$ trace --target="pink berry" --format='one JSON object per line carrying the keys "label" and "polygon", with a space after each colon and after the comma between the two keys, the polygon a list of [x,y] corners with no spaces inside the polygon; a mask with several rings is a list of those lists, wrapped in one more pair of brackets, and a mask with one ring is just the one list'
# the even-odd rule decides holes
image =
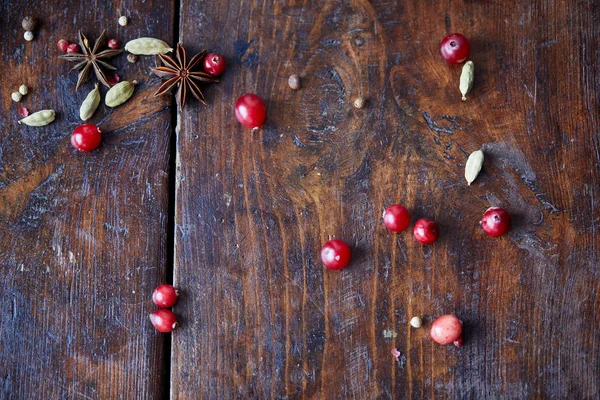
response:
{"label": "pink berry", "polygon": [[57,47],[62,51],[64,52],[67,51],[69,45],[68,41],[64,40],[65,39],[60,39],[57,43]]}
{"label": "pink berry", "polygon": [[501,208],[497,207],[490,207],[484,214],[480,222],[480,224],[485,232],[489,235],[495,237],[501,236],[505,234],[509,231],[511,224],[511,218],[509,213],[505,210]]}
{"label": "pink berry", "polygon": [[67,51],[67,54],[78,53],[80,53],[80,48],[78,44],[72,43],[73,44],[69,44],[66,51]]}
{"label": "pink berry", "polygon": [[442,41],[440,45],[440,51],[443,57],[447,62],[452,64],[456,64],[460,63],[464,61],[468,58],[470,51],[470,44],[467,38],[463,35],[459,33],[453,33],[446,36]]}
{"label": "pink berry", "polygon": [[153,302],[160,308],[170,308],[174,306],[177,302],[179,294],[177,290],[172,286],[168,284],[162,284],[157,287],[154,291],[152,297]]}
{"label": "pink berry", "polygon": [[350,263],[351,253],[349,246],[344,241],[337,239],[333,239],[324,244],[321,251],[321,258],[324,265],[331,270],[340,270],[344,268]]}
{"label": "pink berry", "polygon": [[239,122],[249,128],[256,128],[261,126],[264,122],[266,118],[266,108],[264,103],[260,97],[251,93],[246,93],[238,98],[235,105],[235,115]]}
{"label": "pink berry", "polygon": [[462,347],[463,343],[464,345],[464,341],[461,335],[461,337],[460,337],[452,343],[458,348]]}
{"label": "pink berry", "polygon": [[164,309],[159,309],[150,314],[149,317],[151,322],[156,329],[161,332],[166,333],[173,331],[177,326],[177,317],[172,311]]}
{"label": "pink berry", "polygon": [[114,49],[118,49],[119,47],[119,42],[115,39],[110,39],[107,44],[109,48]]}
{"label": "pink berry", "polygon": [[211,53],[206,56],[203,63],[204,70],[209,74],[216,77],[221,75],[224,73],[226,66],[225,60],[222,55],[215,53]]}
{"label": "pink berry", "polygon": [[436,319],[431,326],[430,337],[436,342],[440,344],[445,345],[458,341],[462,335],[462,324],[456,316],[452,315],[445,315]]}
{"label": "pink berry", "polygon": [[418,220],[415,224],[413,233],[416,240],[423,244],[430,244],[434,243],[437,239],[439,235],[439,229],[437,223],[431,220],[424,218]]}
{"label": "pink berry", "polygon": [[101,131],[96,125],[87,123],[89,124],[83,124],[77,127],[73,132],[71,138],[71,143],[77,150],[87,152],[92,151],[99,147],[101,140]]}
{"label": "pink berry", "polygon": [[391,232],[400,232],[404,230],[409,227],[410,223],[410,215],[407,209],[401,205],[397,204],[393,204],[384,210],[383,219],[384,224]]}

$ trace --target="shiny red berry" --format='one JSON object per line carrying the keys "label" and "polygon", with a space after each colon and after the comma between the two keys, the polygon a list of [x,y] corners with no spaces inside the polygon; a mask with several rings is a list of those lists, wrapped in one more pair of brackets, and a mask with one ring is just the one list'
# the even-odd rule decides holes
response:
{"label": "shiny red berry", "polygon": [[[445,315],[436,319],[432,324],[430,334],[431,338],[436,342],[443,345],[446,345],[460,340],[462,336],[462,323],[455,315]],[[461,341],[459,345],[463,345]]]}
{"label": "shiny red berry", "polygon": [[115,39],[110,39],[108,42],[107,46],[112,49],[118,49],[119,47],[119,42]]}
{"label": "shiny red berry", "polygon": [[505,234],[509,231],[511,224],[511,218],[509,213],[505,210],[501,208],[497,207],[492,207],[487,210],[484,214],[480,222],[480,224],[485,232],[489,235],[495,237],[501,236]]}
{"label": "shiny red berry", "polygon": [[238,121],[245,126],[251,128],[259,127],[264,123],[266,116],[266,108],[264,103],[261,98],[254,94],[250,93],[246,93],[238,98],[235,105],[235,114]]}
{"label": "shiny red berry", "polygon": [[407,209],[401,205],[397,204],[393,204],[384,211],[383,218],[384,225],[392,232],[400,232],[404,230],[409,227],[410,223],[410,215]]}
{"label": "shiny red berry", "polygon": [[204,70],[209,74],[216,77],[221,75],[224,73],[226,66],[226,62],[222,55],[216,53],[212,53],[207,55],[204,59],[203,64]]}
{"label": "shiny red berry", "polygon": [[101,141],[101,131],[96,125],[92,124],[84,124],[77,127],[73,132],[71,138],[71,143],[77,150],[89,152],[95,150],[100,145]]}
{"label": "shiny red berry", "polygon": [[177,326],[177,317],[172,311],[164,309],[158,309],[149,315],[150,320],[153,325],[157,330],[161,332],[166,333],[173,331]]}
{"label": "shiny red berry", "polygon": [[177,290],[171,285],[167,284],[162,284],[157,287],[154,291],[152,297],[153,302],[160,308],[170,308],[174,306],[177,302],[179,294]]}
{"label": "shiny red berry", "polygon": [[344,268],[350,263],[351,253],[349,246],[344,241],[337,239],[333,239],[324,244],[321,251],[321,258],[324,265],[331,270],[339,270]]}
{"label": "shiny red berry", "polygon": [[448,63],[455,64],[460,63],[464,61],[468,58],[470,51],[470,44],[467,38],[463,35],[459,33],[453,33],[446,36],[442,41],[440,45],[440,51],[443,57]]}
{"label": "shiny red berry", "polygon": [[68,48],[69,44],[68,41],[64,40],[65,39],[61,39],[57,42],[57,46],[61,51],[66,52]]}
{"label": "shiny red berry", "polygon": [[434,243],[437,239],[439,235],[439,229],[437,223],[428,219],[424,218],[418,220],[415,224],[413,233],[415,238],[422,244],[430,244]]}
{"label": "shiny red berry", "polygon": [[80,53],[80,48],[78,44],[73,43],[68,45],[66,50],[67,54],[78,53]]}

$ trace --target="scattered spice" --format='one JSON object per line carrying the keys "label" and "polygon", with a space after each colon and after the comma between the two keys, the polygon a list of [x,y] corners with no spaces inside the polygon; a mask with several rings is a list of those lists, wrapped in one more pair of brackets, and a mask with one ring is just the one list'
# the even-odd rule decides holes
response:
{"label": "scattered spice", "polygon": [[128,54],[127,57],[128,62],[132,63],[136,63],[137,61],[137,56],[134,54]]}
{"label": "scattered spice", "polygon": [[34,31],[36,28],[36,22],[32,17],[28,16],[22,20],[22,26],[24,30],[29,31]]}
{"label": "scattered spice", "polygon": [[32,41],[34,39],[34,35],[33,32],[29,31],[26,31],[24,34],[24,39],[27,41]]}
{"label": "scattered spice", "polygon": [[88,40],[80,30],[79,35],[79,41],[84,53],[75,53],[59,56],[59,58],[69,61],[78,62],[73,69],[77,70],[81,70],[77,81],[76,90],[89,79],[90,70],[93,68],[97,79],[106,86],[110,87],[102,67],[113,71],[117,69],[103,60],[111,58],[121,53],[121,49],[108,49],[100,51],[101,47],[104,46],[106,39],[106,29],[102,33],[96,41],[92,49],[90,48]]}
{"label": "scattered spice", "polygon": [[399,359],[400,355],[401,357],[401,352],[399,352],[397,348],[393,348],[391,351],[391,353],[397,362],[401,361]]}
{"label": "scattered spice", "polygon": [[300,89],[301,88],[301,84],[299,76],[296,74],[292,74],[288,79],[288,84],[291,89],[296,90]]}
{"label": "scattered spice", "polygon": [[159,53],[158,55],[164,66],[160,67],[151,68],[152,72],[161,78],[168,79],[158,89],[154,96],[161,95],[168,92],[177,85],[178,87],[176,98],[178,104],[180,108],[184,107],[188,90],[192,93],[195,98],[205,104],[207,103],[199,87],[195,81],[215,83],[219,80],[204,72],[198,71],[192,71],[203,59],[207,50],[203,50],[190,59],[189,64],[187,61],[186,52],[181,43],[178,43],[175,59]]}
{"label": "scattered spice", "polygon": [[115,74],[107,76],[107,81],[111,87],[115,85],[120,82],[120,77],[119,75],[115,73]]}
{"label": "scattered spice", "polygon": [[81,51],[80,46],[74,43],[68,45],[66,50],[67,54],[80,53]]}
{"label": "scattered spice", "polygon": [[20,94],[24,96],[27,95],[28,91],[28,87],[24,84],[20,86],[18,90]]}
{"label": "scattered spice", "polygon": [[65,39],[61,39],[57,42],[57,46],[61,51],[66,52],[68,48],[69,44]]}
{"label": "scattered spice", "polygon": [[98,106],[101,98],[98,87],[97,82],[94,89],[87,95],[80,108],[80,119],[85,121],[92,117]]}
{"label": "scattered spice", "polygon": [[128,22],[128,18],[125,16],[120,16],[118,20],[118,24],[121,26],[127,26]]}
{"label": "scattered spice", "polygon": [[355,108],[360,109],[364,108],[366,104],[366,101],[364,97],[360,96],[361,97],[356,98],[353,104]]}
{"label": "scattered spice", "polygon": [[110,39],[107,44],[109,48],[113,49],[117,49],[119,48],[119,44],[118,40],[114,39]]}
{"label": "scattered spice", "polygon": [[468,159],[465,166],[465,178],[469,185],[476,179],[481,170],[484,160],[484,154],[482,150],[477,150],[469,155]]}
{"label": "scattered spice", "polygon": [[125,50],[132,54],[139,55],[150,55],[165,54],[174,50],[168,44],[161,40],[153,38],[145,37],[132,40],[126,43]]}
{"label": "scattered spice", "polygon": [[20,102],[22,98],[22,94],[18,92],[13,92],[11,95],[12,100],[15,102]]}
{"label": "scattered spice", "polygon": [[461,72],[460,80],[459,89],[462,95],[462,100],[466,102],[466,96],[470,91],[472,87],[474,79],[474,63],[471,61],[467,61],[464,65],[462,69],[462,74]]}
{"label": "scattered spice", "polygon": [[462,335],[461,337],[454,341],[453,344],[458,348],[463,347],[461,346],[465,343],[464,342]]}
{"label": "scattered spice", "polygon": [[135,86],[138,82],[134,80],[133,82],[125,81],[119,83],[114,86],[106,93],[105,100],[105,104],[109,107],[113,108],[118,106],[126,102],[133,94]]}
{"label": "scattered spice", "polygon": [[18,121],[19,124],[25,124],[25,125],[38,127],[47,125],[52,122],[55,118],[55,110],[43,110],[34,113]]}
{"label": "scattered spice", "polygon": [[420,317],[416,316],[410,320],[410,325],[415,328],[421,328],[422,324],[422,321]]}
{"label": "scattered spice", "polygon": [[18,114],[22,117],[26,117],[29,116],[29,110],[25,107],[20,107],[18,110]]}

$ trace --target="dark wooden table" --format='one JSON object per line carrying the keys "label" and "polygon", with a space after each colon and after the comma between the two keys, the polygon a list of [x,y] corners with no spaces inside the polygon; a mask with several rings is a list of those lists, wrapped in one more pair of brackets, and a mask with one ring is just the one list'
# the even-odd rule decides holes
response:
{"label": "dark wooden table", "polygon": [[[0,399],[239,398],[392,399],[401,398],[600,398],[600,240],[598,235],[600,154],[600,4],[594,0],[472,1],[265,1],[168,2],[148,0],[94,2],[18,0],[0,3],[1,39],[0,196]],[[229,66],[219,84],[204,87],[209,107],[191,100],[180,113],[170,97],[153,98],[160,81],[148,71],[157,61],[149,56],[129,65],[124,54],[113,60],[122,79],[139,81],[133,98],[116,110],[102,105],[91,121],[104,131],[102,147],[91,153],[79,153],[70,146],[70,133],[79,123],[79,104],[93,86],[94,77],[77,92],[71,63],[57,59],[59,38],[75,41],[79,28],[93,40],[105,29],[122,43],[141,36],[159,37],[172,45],[181,40],[192,55],[205,48],[225,55]],[[477,79],[468,101],[462,103],[457,87],[461,67],[448,67],[437,51],[441,38],[454,30],[469,36]],[[429,216],[441,225],[441,237],[433,246],[420,246],[409,231],[391,235],[381,224],[382,209],[396,201],[408,207],[414,219]],[[175,309],[182,324],[172,335],[157,334],[148,320],[154,286],[171,280],[183,293]],[[253,133],[235,121],[234,102],[244,92],[255,92],[265,100],[269,115],[264,128]],[[431,319],[449,312],[464,320],[464,347],[439,346],[428,338]],[[31,90],[21,103],[31,110],[56,109],[58,120],[42,129],[18,125],[18,106],[9,97],[24,82]],[[353,261],[344,271],[324,270],[319,257],[320,246],[333,235],[352,245]],[[513,230],[502,239],[487,237],[477,223],[490,205],[505,207],[513,216]],[[481,176],[469,188],[463,177],[466,155],[482,147],[487,156]],[[20,23],[27,14],[39,20],[35,41],[25,42]],[[292,73],[302,76],[302,90],[291,91],[286,80]],[[412,329],[407,322],[416,314],[425,318],[423,329]],[[361,95],[369,99],[364,109],[354,109],[352,101]],[[127,27],[116,24],[120,14],[131,17]],[[402,353],[397,363],[390,353],[394,346]]]}

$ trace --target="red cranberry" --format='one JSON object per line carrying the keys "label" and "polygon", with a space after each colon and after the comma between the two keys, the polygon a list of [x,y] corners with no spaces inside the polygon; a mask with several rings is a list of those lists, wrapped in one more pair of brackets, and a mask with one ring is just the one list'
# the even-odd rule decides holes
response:
{"label": "red cranberry", "polygon": [[264,123],[266,116],[266,108],[264,103],[261,98],[254,94],[246,93],[238,98],[235,105],[235,115],[239,122],[247,127],[252,128],[260,127]]}
{"label": "red cranberry", "polygon": [[440,45],[440,51],[443,57],[448,63],[455,64],[460,63],[464,61],[468,58],[470,51],[470,44],[467,38],[463,35],[459,33],[453,33],[446,36],[442,41]]}
{"label": "red cranberry", "polygon": [[430,244],[434,243],[437,239],[439,235],[439,229],[437,223],[431,220],[424,218],[418,220],[415,224],[413,233],[416,240],[423,244]]}
{"label": "red cranberry", "polygon": [[449,344],[459,340],[462,335],[462,324],[456,316],[452,315],[445,315],[436,319],[431,326],[430,337],[436,342],[443,345]]}
{"label": "red cranberry", "polygon": [[509,213],[505,210],[501,208],[497,207],[490,207],[484,214],[480,223],[484,231],[489,235],[495,237],[501,236],[508,232],[510,228],[511,224],[511,218]]}
{"label": "red cranberry", "polygon": [[165,333],[171,332],[173,330],[177,327],[177,317],[172,311],[164,309],[160,309],[155,311],[149,315],[150,320],[154,327],[159,331]]}
{"label": "red cranberry", "polygon": [[171,285],[167,284],[162,284],[157,287],[154,291],[152,297],[153,302],[160,308],[169,308],[173,307],[176,303],[178,299],[179,294],[177,290]]}
{"label": "red cranberry", "polygon": [[80,53],[80,48],[78,44],[72,43],[67,46],[67,54],[78,53]]}
{"label": "red cranberry", "polygon": [[57,42],[57,46],[61,51],[66,52],[68,48],[69,44],[68,41],[64,40],[65,39],[61,39]]}
{"label": "red cranberry", "polygon": [[221,75],[224,73],[226,66],[225,60],[222,55],[215,53],[211,53],[206,56],[203,63],[204,70],[209,74],[216,77]]}
{"label": "red cranberry", "polygon": [[410,215],[407,209],[401,205],[397,204],[393,204],[387,208],[384,212],[383,217],[384,224],[390,231],[395,232],[400,232],[404,230],[409,227],[410,223]]}
{"label": "red cranberry", "polygon": [[325,243],[321,251],[321,258],[324,265],[331,270],[339,270],[344,268],[350,263],[351,253],[349,246],[343,241],[336,238]]}
{"label": "red cranberry", "polygon": [[73,146],[78,150],[87,152],[95,150],[99,146],[101,142],[101,132],[99,128],[93,124],[84,124],[77,127],[73,132],[71,138],[71,142]]}
{"label": "red cranberry", "polygon": [[107,44],[109,48],[114,49],[118,49],[119,47],[119,42],[115,39],[110,39]]}

